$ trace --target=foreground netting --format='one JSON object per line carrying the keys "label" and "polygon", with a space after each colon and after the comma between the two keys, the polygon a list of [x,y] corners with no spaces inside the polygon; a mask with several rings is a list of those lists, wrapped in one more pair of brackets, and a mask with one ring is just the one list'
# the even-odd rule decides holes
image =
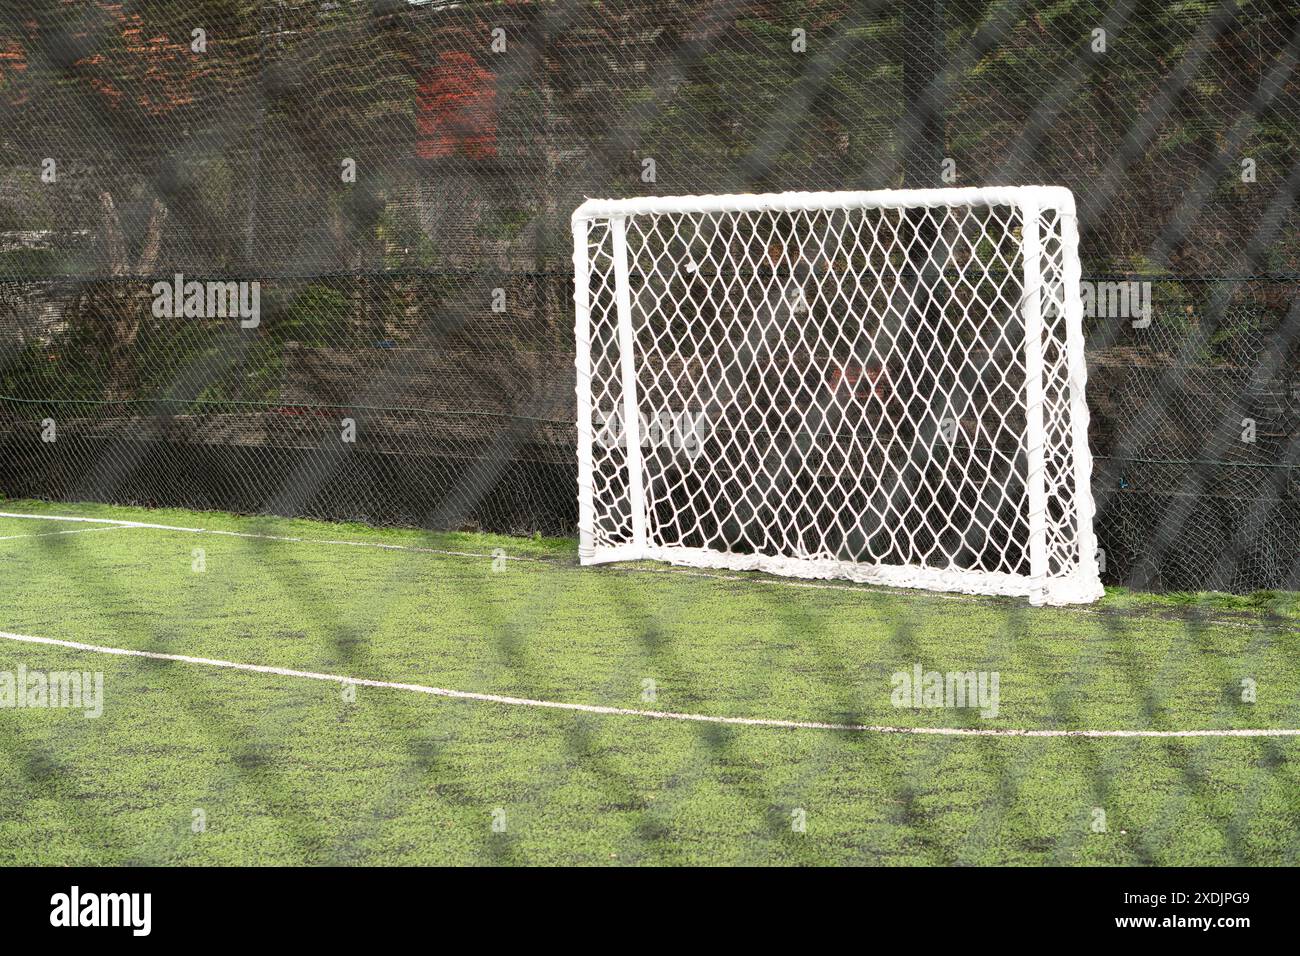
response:
{"label": "foreground netting", "polygon": [[580,554],[584,564],[652,557],[681,564],[1031,598],[1032,603],[1086,603],[1102,594],[1095,559],[1076,224],[1072,194],[1063,188],[1017,187],[657,198],[586,202],[574,213]]}

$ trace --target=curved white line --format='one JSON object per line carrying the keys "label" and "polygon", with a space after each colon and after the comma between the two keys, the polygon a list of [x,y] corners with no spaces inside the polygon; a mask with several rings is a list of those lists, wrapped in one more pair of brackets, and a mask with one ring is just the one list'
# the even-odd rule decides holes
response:
{"label": "curved white line", "polygon": [[150,528],[177,531],[200,532],[204,529],[150,523],[127,520],[92,517],[42,514],[38,513],[22,513],[0,512],[0,518],[9,518],[45,521],[54,521],[101,524],[123,527],[131,527]]}
{"label": "curved white line", "polygon": [[182,655],[112,647],[0,631],[0,638],[25,643],[58,646],[81,651],[186,663],[244,671],[427,694],[442,697],[517,706],[656,719],[745,726],[933,736],[965,736],[1125,738],[1224,737],[1300,737],[1300,729],[1211,729],[1172,731],[1150,730],[1061,730],[994,728],[952,728],[906,727],[705,715],[550,701],[456,690],[416,684],[384,681]]}

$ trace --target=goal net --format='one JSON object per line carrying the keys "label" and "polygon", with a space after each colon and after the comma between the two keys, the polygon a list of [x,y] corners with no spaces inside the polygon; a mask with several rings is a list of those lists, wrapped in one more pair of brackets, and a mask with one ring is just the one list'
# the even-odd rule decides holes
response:
{"label": "goal net", "polygon": [[576,321],[580,557],[584,564],[648,558],[688,565],[975,593],[1026,596],[1034,603],[1083,603],[1101,596],[1093,535],[1077,229],[1072,194],[1063,187],[1013,187],[588,200],[573,215]]}

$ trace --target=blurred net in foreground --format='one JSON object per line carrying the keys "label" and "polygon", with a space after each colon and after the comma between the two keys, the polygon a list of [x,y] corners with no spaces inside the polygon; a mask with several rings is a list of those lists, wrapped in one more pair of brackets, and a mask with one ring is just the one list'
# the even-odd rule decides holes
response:
{"label": "blurred net in foreground", "polygon": [[[0,15],[0,493],[190,506],[426,525],[571,534],[575,518],[569,213],[584,197],[934,185],[946,159],[960,186],[1049,182],[1071,187],[1080,204],[1084,276],[1152,282],[1149,325],[1124,313],[1088,325],[1099,538],[1110,580],[1177,588],[1298,586],[1296,302],[1300,263],[1296,194],[1300,156],[1300,11],[1285,3],[1076,3],[1039,11],[1015,2],[555,2],[234,2],[196,16],[191,3],[37,0]],[[180,273],[188,280],[258,280],[262,315],[252,330],[228,319],[155,317],[152,287]]]}

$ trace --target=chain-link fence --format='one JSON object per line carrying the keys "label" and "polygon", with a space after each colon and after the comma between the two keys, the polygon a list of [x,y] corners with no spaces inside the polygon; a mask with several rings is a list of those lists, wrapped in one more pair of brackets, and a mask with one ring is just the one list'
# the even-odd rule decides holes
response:
{"label": "chain-link fence", "polygon": [[239,3],[196,14],[192,4],[40,1],[0,17],[0,493],[19,496],[178,505],[412,525],[571,534],[576,519],[570,213],[586,196],[1045,182],[1070,186],[1080,204],[1100,543],[1108,581],[1190,590],[1296,587],[1300,528],[1300,226],[1295,199],[1300,183],[1300,11],[1285,3],[1067,3],[1045,9],[1014,2],[403,2]]}

